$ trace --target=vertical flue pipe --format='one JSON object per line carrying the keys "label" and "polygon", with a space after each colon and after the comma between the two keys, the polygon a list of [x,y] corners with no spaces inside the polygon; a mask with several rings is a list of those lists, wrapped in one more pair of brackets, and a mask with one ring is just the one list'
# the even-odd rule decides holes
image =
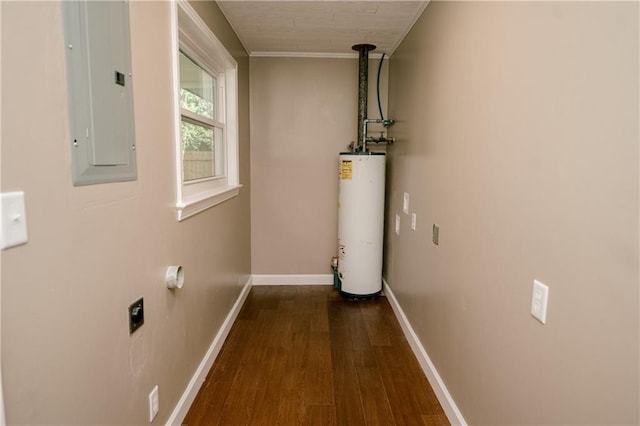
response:
{"label": "vertical flue pipe", "polygon": [[367,117],[368,89],[368,52],[375,49],[376,45],[366,44],[359,44],[352,46],[352,49],[359,52],[359,70],[358,93],[358,117],[357,132],[358,138],[356,148],[360,148],[362,151],[366,151],[366,135],[364,131],[364,121]]}

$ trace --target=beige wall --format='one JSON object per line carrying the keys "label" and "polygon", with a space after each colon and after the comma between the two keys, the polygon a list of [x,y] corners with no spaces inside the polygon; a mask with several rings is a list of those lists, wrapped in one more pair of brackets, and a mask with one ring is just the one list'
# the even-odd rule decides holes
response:
{"label": "beige wall", "polygon": [[[399,140],[390,150],[387,219],[399,213],[403,220],[400,237],[393,234],[392,221],[387,222],[385,276],[466,420],[472,424],[638,424],[639,255],[638,10],[638,3],[432,2],[391,59],[390,72],[390,115],[398,121],[392,132]],[[551,288],[546,326],[536,321],[529,313],[533,279],[539,279]],[[401,200],[404,190],[411,194],[411,211],[418,214],[418,230],[411,233]],[[432,223],[440,224],[440,246],[431,244]]]}
{"label": "beige wall", "polygon": [[[357,119],[358,59],[296,58],[251,58],[251,159],[252,181],[251,195],[252,247],[252,269],[254,274],[330,274],[330,257],[336,254],[337,238],[337,186],[338,156],[356,137]],[[369,118],[379,117],[375,84],[379,59],[369,59]],[[387,65],[385,60],[381,77],[381,100],[385,112],[387,104]]]}
{"label": "beige wall", "polygon": [[[239,62],[241,182],[245,185],[240,196],[180,223],[176,222],[175,202],[173,122],[170,64],[170,2],[130,2],[138,179],[132,182],[73,187],[71,183],[66,88],[60,2],[2,2],[2,191],[25,190],[30,242],[2,253],[2,361],[7,420],[11,424],[125,424],[146,424],[148,420],[147,396],[155,384],[159,385],[160,411],[154,424],[165,423],[250,274],[248,83],[248,58],[213,1],[195,5]],[[145,325],[131,337],[128,331],[127,306],[141,295],[145,300]],[[171,293],[162,282],[166,266],[182,263],[186,277],[184,289]]]}

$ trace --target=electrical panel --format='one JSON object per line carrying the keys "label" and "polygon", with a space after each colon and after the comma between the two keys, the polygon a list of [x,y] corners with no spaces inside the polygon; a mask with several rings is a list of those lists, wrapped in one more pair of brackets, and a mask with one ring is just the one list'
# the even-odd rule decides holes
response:
{"label": "electrical panel", "polygon": [[72,173],[74,186],[136,179],[136,151],[133,112],[132,79],[129,27],[129,5],[127,1],[86,1],[62,1],[64,20],[68,94],[68,105],[70,125],[70,144],[72,152]]}

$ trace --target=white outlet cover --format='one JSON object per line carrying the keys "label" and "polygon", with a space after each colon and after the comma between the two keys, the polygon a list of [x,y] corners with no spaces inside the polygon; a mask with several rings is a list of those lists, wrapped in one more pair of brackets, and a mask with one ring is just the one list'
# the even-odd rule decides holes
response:
{"label": "white outlet cover", "polygon": [[533,286],[531,306],[531,313],[533,317],[540,321],[542,324],[546,324],[546,320],[548,300],[549,287],[542,283],[534,279]]}
{"label": "white outlet cover", "polygon": [[416,222],[417,220],[416,213],[412,213],[411,216],[411,228],[414,232],[416,229]]}
{"label": "white outlet cover", "polygon": [[398,236],[400,233],[400,216],[396,214],[395,217],[395,232]]}
{"label": "white outlet cover", "polygon": [[152,422],[156,415],[158,414],[159,410],[159,405],[158,386],[156,385],[149,395],[149,422]]}
{"label": "white outlet cover", "polygon": [[28,240],[24,192],[1,193],[0,204],[0,249],[4,249],[26,243]]}
{"label": "white outlet cover", "polygon": [[405,214],[409,214],[409,200],[410,198],[408,193],[406,192],[404,192],[403,199],[403,211]]}

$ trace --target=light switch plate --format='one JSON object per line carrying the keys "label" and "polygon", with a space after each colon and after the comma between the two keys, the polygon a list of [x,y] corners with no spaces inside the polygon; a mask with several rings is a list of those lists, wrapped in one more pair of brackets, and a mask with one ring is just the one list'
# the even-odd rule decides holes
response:
{"label": "light switch plate", "polygon": [[410,198],[408,193],[406,192],[404,192],[403,199],[403,211],[405,214],[409,214],[409,200]]}
{"label": "light switch plate", "polygon": [[411,216],[411,228],[414,232],[416,229],[416,222],[417,220],[416,213],[412,213]]}
{"label": "light switch plate", "polygon": [[28,241],[27,230],[26,214],[24,196],[24,192],[1,193],[0,204],[0,249],[4,249],[26,243]]}
{"label": "light switch plate", "polygon": [[433,224],[432,231],[432,240],[433,244],[438,245],[439,245],[439,225],[435,224]]}
{"label": "light switch plate", "polygon": [[531,308],[531,314],[538,320],[543,324],[546,324],[546,319],[549,287],[542,283],[534,279],[533,286]]}
{"label": "light switch plate", "polygon": [[399,215],[395,215],[395,232],[398,236],[400,233],[400,217]]}

